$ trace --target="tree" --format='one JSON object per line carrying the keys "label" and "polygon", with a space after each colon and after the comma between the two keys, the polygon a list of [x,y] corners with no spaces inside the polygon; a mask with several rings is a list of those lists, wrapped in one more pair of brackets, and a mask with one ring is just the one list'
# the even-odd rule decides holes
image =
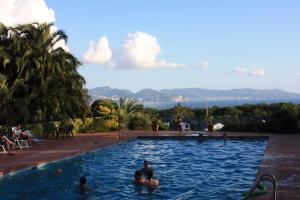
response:
{"label": "tree", "polygon": [[172,115],[173,121],[177,124],[181,122],[182,121],[192,118],[194,114],[193,115],[192,109],[187,107],[181,106],[181,104],[177,104],[173,109],[172,111]]}
{"label": "tree", "polygon": [[93,117],[102,117],[106,119],[110,119],[117,115],[118,108],[119,108],[118,104],[114,101],[110,99],[103,99],[99,100],[95,100],[91,106],[91,110]]}
{"label": "tree", "polygon": [[51,31],[52,24],[39,24],[36,23],[32,24],[21,25],[14,27],[10,27],[0,24],[0,67],[1,101],[1,108],[3,112],[0,113],[0,123],[10,124],[23,123],[41,123],[53,120],[63,120],[68,118],[83,117],[88,110],[88,103],[89,97],[86,89],[84,89],[85,81],[83,77],[77,72],[77,68],[81,63],[70,53],[58,46],[58,43],[63,41],[67,42],[67,35],[62,31]]}
{"label": "tree", "polygon": [[150,118],[149,114],[142,112],[137,112],[133,114],[129,117],[129,120],[128,127],[133,130],[146,130],[150,129],[152,124],[151,117]]}
{"label": "tree", "polygon": [[127,129],[129,124],[129,120],[132,115],[142,110],[143,109],[143,105],[142,104],[138,104],[136,99],[130,98],[120,98],[118,116],[118,121],[120,132],[123,136],[124,129]]}

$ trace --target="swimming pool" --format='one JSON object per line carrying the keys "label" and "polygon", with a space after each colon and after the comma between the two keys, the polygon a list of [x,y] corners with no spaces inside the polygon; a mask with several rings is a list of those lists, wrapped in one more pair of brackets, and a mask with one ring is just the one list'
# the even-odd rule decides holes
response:
{"label": "swimming pool", "polygon": [[[45,199],[155,199],[241,199],[241,192],[248,190],[253,182],[266,145],[266,140],[215,140],[211,139],[203,140],[192,139],[180,140],[169,139],[165,140],[153,139],[137,139],[104,148],[85,154],[16,173],[15,175],[10,175],[0,178],[0,200],[22,199],[26,200]],[[144,186],[138,186],[133,183],[133,177],[134,171],[141,168],[144,159],[150,160],[150,165],[154,170],[154,176],[160,180],[160,186],[154,190]],[[81,193],[76,190],[80,176],[86,176],[88,180],[89,192]],[[64,172],[59,176],[55,175],[56,168],[61,168]]]}

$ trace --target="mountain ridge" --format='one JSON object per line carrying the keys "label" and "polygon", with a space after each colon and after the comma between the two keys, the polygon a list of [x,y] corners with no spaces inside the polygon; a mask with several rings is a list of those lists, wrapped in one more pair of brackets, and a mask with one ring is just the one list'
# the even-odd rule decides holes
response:
{"label": "mountain ridge", "polygon": [[110,98],[116,100],[122,97],[127,97],[136,98],[140,101],[152,101],[156,102],[165,101],[180,101],[203,100],[207,100],[211,99],[216,100],[228,100],[251,99],[268,99],[272,100],[279,99],[300,99],[300,94],[286,91],[278,88],[274,89],[264,89],[242,88],[238,88],[226,90],[211,89],[197,88],[179,88],[169,89],[155,90],[150,88],[146,88],[141,90],[137,92],[133,92],[127,89],[111,88],[107,86],[102,87],[96,87],[89,90],[89,94],[90,94],[93,100],[100,98]]}

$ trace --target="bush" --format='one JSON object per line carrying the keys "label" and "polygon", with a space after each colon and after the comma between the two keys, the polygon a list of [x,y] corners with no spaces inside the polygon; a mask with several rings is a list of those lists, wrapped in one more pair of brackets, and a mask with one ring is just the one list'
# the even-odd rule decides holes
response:
{"label": "bush", "polygon": [[93,117],[102,117],[106,119],[112,119],[115,115],[116,117],[116,111],[117,111],[119,107],[117,103],[114,101],[110,99],[103,99],[99,100],[95,100],[91,106],[91,110]]}
{"label": "bush", "polygon": [[170,123],[166,122],[163,122],[159,124],[159,130],[171,130]]}
{"label": "bush", "polygon": [[96,132],[105,132],[115,130],[119,129],[118,128],[118,121],[116,117],[114,117],[110,119],[106,119],[98,117],[94,117],[96,118],[86,118],[82,121],[83,120],[76,119],[74,123],[73,122],[75,132],[80,132],[84,133],[89,132],[91,133]]}
{"label": "bush", "polygon": [[128,128],[134,130],[147,130],[151,129],[152,122],[150,117],[149,115],[144,113],[139,112],[134,114],[130,117],[129,122]]}
{"label": "bush", "polygon": [[32,124],[30,129],[29,127],[28,130],[30,130],[33,135],[33,136],[37,137],[41,137],[45,136],[44,133],[44,128],[43,124],[39,123],[35,123],[37,124]]}

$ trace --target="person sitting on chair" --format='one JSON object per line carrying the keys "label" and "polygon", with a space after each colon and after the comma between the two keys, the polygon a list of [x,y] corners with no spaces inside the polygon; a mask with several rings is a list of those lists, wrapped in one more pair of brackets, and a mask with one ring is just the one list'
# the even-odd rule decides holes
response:
{"label": "person sitting on chair", "polygon": [[13,133],[14,137],[18,137],[21,140],[27,140],[29,147],[32,147],[32,134],[27,131],[23,130],[22,130],[20,125],[19,125],[14,129]]}
{"label": "person sitting on chair", "polygon": [[14,147],[14,143],[8,139],[5,135],[3,135],[1,136],[0,145],[5,145],[7,149],[8,154],[12,154],[10,151],[10,146],[11,144],[12,148]]}

